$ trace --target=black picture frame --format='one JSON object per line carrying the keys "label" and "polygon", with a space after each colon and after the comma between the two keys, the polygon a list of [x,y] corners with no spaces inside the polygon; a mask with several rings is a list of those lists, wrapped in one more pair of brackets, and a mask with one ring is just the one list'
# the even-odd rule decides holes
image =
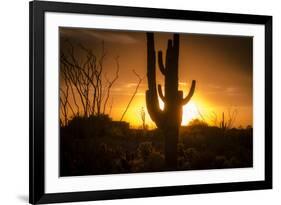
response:
{"label": "black picture frame", "polygon": [[[30,51],[30,86],[30,108],[29,106],[30,125],[29,162],[29,203],[35,204],[99,200],[145,197],[207,193],[267,189],[272,189],[272,17],[259,15],[238,14],[207,12],[162,9],[96,5],[86,4],[32,1],[29,6],[30,16],[30,29],[29,33]],[[44,154],[44,120],[45,114],[44,107],[45,103],[44,64],[44,24],[44,14],[48,12],[76,13],[89,14],[140,17],[171,19],[194,20],[202,21],[236,23],[259,24],[265,26],[265,127],[265,180],[261,181],[254,181],[227,183],[191,185],[160,187],[111,190],[103,191],[86,191],[66,193],[45,193],[45,183],[44,179],[45,175]]]}

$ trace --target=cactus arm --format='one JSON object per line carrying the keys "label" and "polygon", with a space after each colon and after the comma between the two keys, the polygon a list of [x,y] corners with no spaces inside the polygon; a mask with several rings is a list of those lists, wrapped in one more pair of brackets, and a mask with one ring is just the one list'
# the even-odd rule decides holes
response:
{"label": "cactus arm", "polygon": [[192,83],[189,93],[184,99],[183,97],[182,104],[183,105],[184,105],[188,103],[193,95],[195,90],[196,82],[197,81],[193,80]]}
{"label": "cactus arm", "polygon": [[157,91],[156,84],[156,72],[155,63],[156,65],[155,57],[156,59],[155,52],[154,41],[154,37],[153,33],[147,33],[147,71],[148,89],[146,92],[146,103],[148,112],[151,118],[155,123],[158,127],[162,127],[162,110],[160,109]]}
{"label": "cactus arm", "polygon": [[162,51],[158,51],[158,60],[159,68],[162,74],[165,75],[166,73],[165,68],[163,62],[163,60]]}
{"label": "cactus arm", "polygon": [[147,70],[148,88],[149,90],[154,93],[157,94],[156,87],[156,81],[155,56],[154,39],[154,34],[152,33],[147,33]]}
{"label": "cactus arm", "polygon": [[162,109],[161,111],[158,101],[158,97],[156,102],[155,97],[150,91],[151,90],[147,90],[146,93],[146,103],[148,112],[151,118],[154,122],[158,128],[164,127],[163,126],[163,122],[162,124],[163,118],[163,114]]}
{"label": "cactus arm", "polygon": [[166,102],[164,101],[166,101],[162,91],[162,88],[160,84],[158,84],[158,90],[159,96],[164,103]]}

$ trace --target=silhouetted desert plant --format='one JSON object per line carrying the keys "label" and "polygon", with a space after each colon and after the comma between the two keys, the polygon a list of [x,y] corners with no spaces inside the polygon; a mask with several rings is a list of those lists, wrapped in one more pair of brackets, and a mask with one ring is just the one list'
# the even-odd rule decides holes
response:
{"label": "silhouetted desert plant", "polygon": [[137,151],[139,155],[139,157],[144,159],[145,161],[153,151],[153,147],[151,142],[144,142],[140,144],[139,145]]}
{"label": "silhouetted desert plant", "polygon": [[224,113],[223,111],[222,115],[222,119],[220,123],[220,127],[224,132],[227,128],[227,123],[225,122]]}
{"label": "silhouetted desert plant", "polygon": [[[61,176],[108,174],[161,171],[167,170],[165,163],[165,142],[163,132],[158,129],[148,130],[144,137],[142,129],[134,129],[130,128],[128,123],[124,122],[114,121],[107,115],[99,115],[101,116],[79,117],[75,117],[69,121],[67,126],[60,127],[60,172]],[[252,153],[253,143],[252,128],[242,129],[232,128],[223,133],[221,128],[207,125],[198,120],[194,120],[190,126],[181,127],[177,148],[178,152],[177,159],[178,167],[172,170],[191,170],[229,168],[251,167],[253,162]]]}
{"label": "silhouetted desert plant", "polygon": [[[147,33],[147,71],[148,89],[146,92],[146,103],[149,114],[151,118],[155,123],[165,134],[165,157],[166,165],[168,169],[175,169],[177,166],[177,147],[179,132],[179,127],[181,123],[182,117],[182,109],[183,105],[187,104],[193,95],[195,88],[195,82],[193,79],[191,88],[188,95],[183,99],[183,91],[178,91],[178,68],[179,46],[179,34],[174,34],[173,39],[168,40],[168,44],[167,48],[165,65],[163,62],[163,57],[162,51],[158,51],[158,64],[161,72],[165,78],[165,94],[163,93],[162,88],[160,84],[158,86],[158,94],[156,87],[156,59],[154,43],[154,33]],[[164,103],[164,110],[162,111],[159,106],[158,95]]]}
{"label": "silhouetted desert plant", "polygon": [[145,131],[147,129],[146,122],[146,114],[144,110],[144,107],[142,107],[140,111],[140,115],[142,122],[142,129]]}
{"label": "silhouetted desert plant", "polygon": [[[110,97],[111,89],[119,77],[119,64],[118,57],[115,58],[116,64],[116,71],[111,79],[107,77],[104,71],[104,60],[106,55],[104,45],[104,41],[102,44],[101,55],[99,59],[93,50],[81,44],[75,44],[68,40],[61,42],[66,45],[63,51],[61,49],[60,64],[60,74],[61,79],[60,88],[60,96],[61,106],[60,110],[65,119],[63,120],[67,123],[68,118],[78,116],[85,116],[105,114],[110,112],[110,107],[107,113],[108,101]],[[70,98],[71,98],[73,106],[69,103]],[[67,111],[71,109],[71,115]]]}

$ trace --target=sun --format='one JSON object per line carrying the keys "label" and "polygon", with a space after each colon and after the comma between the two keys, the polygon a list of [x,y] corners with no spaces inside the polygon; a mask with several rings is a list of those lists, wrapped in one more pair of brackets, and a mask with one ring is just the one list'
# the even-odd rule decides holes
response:
{"label": "sun", "polygon": [[[188,125],[189,122],[194,119],[199,118],[200,118],[196,104],[194,101],[190,101],[189,103],[184,106],[183,105],[183,109],[182,120],[181,125],[184,126]],[[160,105],[160,109],[164,110],[164,104],[160,98],[159,99]]]}
{"label": "sun", "polygon": [[189,122],[194,119],[199,118],[198,110],[196,105],[195,103],[191,101],[192,102],[190,102],[183,107],[183,109],[182,120],[181,125],[188,125]]}

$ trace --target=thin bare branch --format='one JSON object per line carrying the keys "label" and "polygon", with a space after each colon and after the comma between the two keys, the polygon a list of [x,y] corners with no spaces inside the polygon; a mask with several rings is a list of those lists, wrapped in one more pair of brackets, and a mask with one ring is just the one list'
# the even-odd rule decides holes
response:
{"label": "thin bare branch", "polygon": [[105,114],[105,112],[108,100],[110,95],[111,89],[114,83],[115,83],[119,76],[119,57],[117,56],[115,60],[116,60],[116,66],[117,66],[114,78],[110,81],[111,80],[106,79],[108,83],[107,89],[106,96],[103,107],[103,114]]}
{"label": "thin bare branch", "polygon": [[134,98],[137,93],[139,87],[144,77],[140,77],[140,75],[135,72],[137,71],[133,70],[133,73],[137,76],[138,80],[138,83],[131,98],[130,98],[129,102],[126,107],[125,111],[124,111],[120,120],[121,121],[122,121],[126,113],[129,108],[130,105]]}

